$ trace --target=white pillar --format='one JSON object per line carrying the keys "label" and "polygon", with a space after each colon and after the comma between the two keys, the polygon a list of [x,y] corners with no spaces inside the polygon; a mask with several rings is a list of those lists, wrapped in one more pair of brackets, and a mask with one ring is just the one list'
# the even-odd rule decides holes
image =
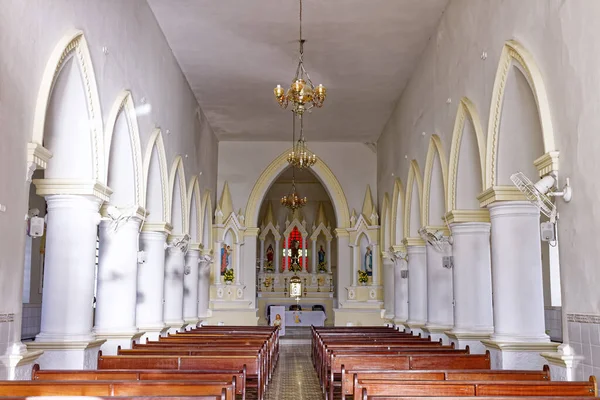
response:
{"label": "white pillar", "polygon": [[286,236],[284,239],[284,247],[285,249],[283,261],[284,261],[284,270],[286,273],[289,269],[288,251],[289,249],[288,243],[288,239]]}
{"label": "white pillar", "polygon": [[247,227],[243,234],[243,243],[240,243],[239,249],[240,255],[240,281],[243,286],[243,300],[248,302],[248,308],[255,308],[257,294],[256,293],[257,281],[256,268],[253,262],[256,258],[256,254],[258,235],[258,228]]}
{"label": "white pillar", "polygon": [[372,255],[372,286],[379,286],[380,284],[380,278],[379,264],[380,256],[378,248],[378,244],[374,243],[372,245],[371,243]]}
{"label": "white pillar", "polygon": [[221,254],[223,243],[222,241],[216,241],[214,245],[215,252],[214,273],[214,283],[217,285],[221,283]]}
{"label": "white pillar", "polygon": [[397,257],[394,262],[394,269],[393,267],[394,275],[394,323],[402,329],[403,329],[408,319],[408,297],[409,279],[405,278],[402,278],[402,270],[406,270],[406,260],[403,258]]}
{"label": "white pillar", "polygon": [[454,327],[448,334],[452,341],[456,342],[458,348],[463,348],[469,344],[472,353],[481,353],[486,350],[479,340],[488,339],[493,330],[492,290],[491,271],[490,238],[490,223],[484,222],[465,222],[450,224],[453,240],[453,247],[454,265],[453,269],[454,315]]}
{"label": "white pillar", "polygon": [[352,263],[353,261],[352,276],[352,286],[357,286],[358,284],[358,272],[360,268],[361,257],[360,256],[360,246],[358,245],[350,245],[350,246],[353,250],[353,258]]}
{"label": "white pillar", "polygon": [[308,255],[307,248],[307,242],[306,238],[303,238],[303,247],[302,252],[303,250],[302,265],[302,272],[308,272],[307,267],[307,253]]}
{"label": "white pillar", "polygon": [[414,334],[422,333],[422,329],[426,323],[427,315],[427,294],[426,251],[424,245],[412,245],[407,246],[408,262],[408,319],[407,324]]}
{"label": "white pillar", "polygon": [[[37,346],[49,343],[39,361],[42,368],[95,368],[95,362],[88,360],[97,358],[97,352],[103,341],[97,342],[92,330],[94,287],[94,275],[96,256],[97,226],[100,220],[99,209],[101,200],[93,196],[77,195],[50,195],[46,197],[47,209],[47,225],[44,282],[44,300],[42,304],[41,331],[37,336],[33,349],[42,349]],[[65,341],[70,346],[64,346]]]}
{"label": "white pillar", "polygon": [[146,338],[152,340],[156,340],[164,330],[165,326],[163,316],[164,286],[165,262],[165,249],[167,234],[165,231],[142,231],[140,235],[140,244],[141,248],[145,253],[146,260],[144,264],[140,265],[138,269],[138,289],[136,311],[136,325],[140,331],[145,331],[146,333],[142,339]]}
{"label": "white pillar", "polygon": [[387,253],[383,257],[383,261],[384,301],[384,305],[385,313],[384,318],[387,320],[393,320],[394,316],[394,262]]}
{"label": "white pillar", "polygon": [[200,261],[199,265],[198,276],[198,317],[201,321],[209,316],[209,315],[210,285],[210,269],[211,265],[210,261],[203,257]]}
{"label": "white pillar", "polygon": [[241,250],[241,244],[236,242],[234,246],[235,250],[234,265],[235,270],[234,273],[235,278],[235,283],[236,285],[240,285],[242,280],[241,273],[242,273],[241,266],[242,257]]}
{"label": "white pillar", "polygon": [[169,332],[172,333],[182,329],[184,324],[183,315],[183,278],[185,262],[185,253],[179,248],[171,245],[166,252],[165,264],[164,291],[164,320],[166,325],[170,327]]}
{"label": "white pillar", "polygon": [[136,314],[138,262],[137,257],[139,245],[138,237],[141,219],[136,216],[118,226],[117,231],[111,220],[104,219],[100,224],[99,235],[100,241],[97,280],[97,295],[94,332],[98,337],[107,340],[101,348],[104,354],[116,354],[117,346],[127,349],[131,348],[131,344],[138,331],[136,324]]}
{"label": "white pillar", "polygon": [[265,252],[264,247],[265,243],[265,239],[261,238],[260,241],[260,252],[259,256],[260,264],[260,270],[259,270],[261,274],[264,272],[264,256]]}
{"label": "white pillar", "polygon": [[549,338],[545,333],[540,231],[539,210],[528,202],[499,202],[489,206],[491,223],[493,279],[494,329],[492,340],[498,341],[541,342],[548,342]]}
{"label": "white pillar", "polygon": [[327,269],[328,273],[331,273],[332,272],[331,265],[331,240],[327,240],[326,260],[327,265]]}
{"label": "white pillar", "polygon": [[278,274],[280,273],[280,263],[281,255],[280,250],[281,250],[280,246],[280,242],[277,238],[275,241],[275,251],[274,255],[275,263],[275,273]]}
{"label": "white pillar", "polygon": [[316,275],[318,266],[317,267],[318,261],[318,253],[316,249],[317,245],[316,243],[316,239],[313,239],[312,242],[312,268],[311,266],[312,271],[311,272]]}
{"label": "white pillar", "polygon": [[427,285],[427,320],[424,331],[431,336],[432,340],[437,341],[442,338],[444,344],[448,344],[448,337],[443,333],[453,327],[453,301],[452,270],[443,267],[443,257],[451,255],[451,246],[444,244],[441,252],[429,244],[426,244],[426,263]]}
{"label": "white pillar", "polygon": [[[355,286],[355,279],[349,276],[355,268],[347,266],[352,266],[353,253],[349,241],[349,234],[347,230],[343,228],[335,228],[335,234],[337,238],[337,266],[336,273],[337,275],[334,280],[336,287],[334,287],[335,293],[338,300],[338,304],[344,303],[347,299],[347,292],[341,289],[349,285],[353,282]],[[329,251],[326,257],[331,257],[331,253]]]}
{"label": "white pillar", "polygon": [[183,315],[184,323],[188,324],[192,326],[196,326],[198,322],[198,299],[199,265],[200,250],[195,249],[191,249],[186,253],[185,262],[186,260],[183,281]]}

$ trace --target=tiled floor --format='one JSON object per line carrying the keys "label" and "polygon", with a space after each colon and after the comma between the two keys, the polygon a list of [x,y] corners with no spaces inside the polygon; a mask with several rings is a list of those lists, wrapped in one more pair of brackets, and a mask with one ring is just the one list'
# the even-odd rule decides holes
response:
{"label": "tiled floor", "polygon": [[311,361],[311,352],[310,345],[280,345],[280,358],[271,382],[267,390],[265,400],[322,400],[324,397],[321,391],[317,376]]}

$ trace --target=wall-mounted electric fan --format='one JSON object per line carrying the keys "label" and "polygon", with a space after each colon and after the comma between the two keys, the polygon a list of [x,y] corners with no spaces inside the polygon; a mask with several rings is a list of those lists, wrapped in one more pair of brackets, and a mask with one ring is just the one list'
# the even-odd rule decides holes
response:
{"label": "wall-mounted electric fan", "polygon": [[106,219],[110,221],[110,227],[113,232],[115,232],[125,223],[131,218],[136,215],[138,208],[137,206],[133,206],[121,208],[111,205],[106,208],[107,219]]}
{"label": "wall-mounted electric fan", "polygon": [[437,251],[442,253],[447,251],[448,247],[452,246],[453,241],[451,236],[445,236],[443,231],[439,230],[433,232],[429,232],[424,226],[417,231],[421,237],[426,243],[430,245]]}

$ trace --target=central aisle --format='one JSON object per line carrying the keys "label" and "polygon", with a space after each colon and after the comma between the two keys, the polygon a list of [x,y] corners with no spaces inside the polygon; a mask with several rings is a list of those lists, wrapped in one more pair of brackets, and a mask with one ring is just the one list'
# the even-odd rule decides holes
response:
{"label": "central aisle", "polygon": [[320,400],[324,398],[320,388],[317,376],[311,361],[311,350],[310,345],[281,344],[280,347],[280,357],[271,382],[265,396],[265,400]]}

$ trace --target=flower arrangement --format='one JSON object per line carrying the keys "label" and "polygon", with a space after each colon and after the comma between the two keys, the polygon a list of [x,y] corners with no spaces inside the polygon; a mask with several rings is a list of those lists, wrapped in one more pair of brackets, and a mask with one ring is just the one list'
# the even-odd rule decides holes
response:
{"label": "flower arrangement", "polygon": [[302,271],[302,267],[299,263],[295,262],[291,264],[289,268],[292,272],[300,272]]}
{"label": "flower arrangement", "polygon": [[327,270],[327,266],[325,262],[320,262],[318,266],[318,272],[323,273],[329,272]]}
{"label": "flower arrangement", "polygon": [[361,283],[367,283],[368,281],[368,276],[366,272],[362,270],[359,270],[358,273],[358,281]]}
{"label": "flower arrangement", "polygon": [[226,282],[232,282],[234,279],[234,273],[233,269],[226,269],[223,275],[225,283]]}

